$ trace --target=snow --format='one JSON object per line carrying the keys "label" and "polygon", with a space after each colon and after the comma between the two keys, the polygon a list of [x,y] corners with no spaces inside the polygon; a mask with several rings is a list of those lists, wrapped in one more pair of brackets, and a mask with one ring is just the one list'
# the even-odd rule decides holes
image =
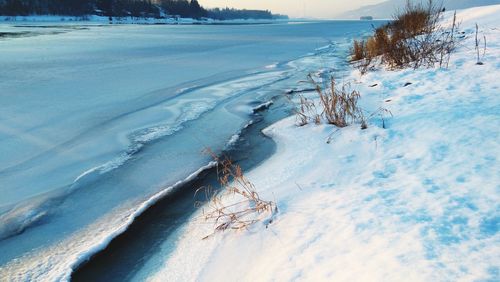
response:
{"label": "snow", "polygon": [[[206,240],[200,239],[213,231],[213,225],[202,221],[199,213],[178,232],[174,250],[151,260],[134,280],[168,281],[500,281],[500,167],[499,163],[500,141],[500,34],[499,5],[459,11],[458,16],[467,35],[451,58],[449,69],[427,69],[394,71],[378,70],[362,76],[355,70],[347,77],[362,94],[363,107],[372,110],[383,107],[391,111],[394,116],[386,121],[386,129],[382,128],[380,119],[372,117],[368,130],[361,130],[357,124],[340,130],[330,125],[309,125],[298,128],[294,117],[287,118],[267,128],[264,133],[277,142],[277,152],[269,160],[247,174],[263,199],[275,199],[279,209],[278,218],[266,229],[263,224],[254,226],[248,230],[222,233]],[[476,21],[489,42],[482,66],[476,65],[473,30]]]}
{"label": "snow", "polygon": [[[364,16],[372,16],[376,18],[384,18],[388,19],[392,18],[393,14],[392,14],[395,9],[402,9],[405,5],[407,1],[405,0],[387,0],[383,1],[378,1],[382,3],[379,3],[371,5],[366,5],[358,9],[346,12],[339,15],[339,18],[357,18]],[[500,0],[441,0],[433,2],[436,4],[441,5],[449,11],[460,9],[464,9],[473,7],[491,5],[496,5],[500,4]],[[420,2],[425,3],[428,1],[420,1],[414,0],[413,3],[418,3]]]}
{"label": "snow", "polygon": [[256,112],[262,111],[269,108],[273,103],[273,101],[271,100],[269,101],[268,101],[259,105],[258,105],[251,110],[255,113]]}
{"label": "snow", "polygon": [[[331,37],[344,46],[348,43],[346,37],[370,28],[370,24],[358,22],[312,22],[303,24],[243,25],[238,26],[224,25],[113,25],[61,24],[57,25],[2,23],[0,29],[7,32],[26,32],[31,35],[0,39],[0,78],[0,222],[0,277],[9,280],[66,280],[76,265],[107,245],[111,239],[122,232],[156,197],[205,166],[212,159],[200,152],[205,146],[220,152],[229,140],[251,122],[254,107],[271,99],[323,64],[334,65],[344,51],[338,45],[307,55],[311,50],[328,44]],[[276,67],[269,69],[264,67],[277,62]]]}
{"label": "snow", "polygon": [[[500,5],[493,5],[495,6],[483,7],[478,7],[472,8],[465,10],[461,10],[457,11],[457,18],[461,24],[465,27],[469,28],[473,28],[476,22],[482,26],[480,27],[494,28],[498,28],[498,14],[500,11]],[[451,11],[445,14],[448,17],[448,21],[451,17]]]}

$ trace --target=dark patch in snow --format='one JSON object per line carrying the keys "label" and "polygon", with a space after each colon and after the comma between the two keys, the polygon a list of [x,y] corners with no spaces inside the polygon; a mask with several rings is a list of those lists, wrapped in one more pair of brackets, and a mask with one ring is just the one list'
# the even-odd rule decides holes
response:
{"label": "dark patch in snow", "polygon": [[286,91],[286,92],[284,93],[289,94],[299,93],[312,92],[317,90],[314,88],[307,88],[303,89],[291,89]]}
{"label": "dark patch in snow", "polygon": [[9,38],[22,37],[31,36],[34,34],[31,32],[24,31],[22,32],[0,32],[0,38]]}
{"label": "dark patch in snow", "polygon": [[253,113],[256,113],[261,112],[268,109],[273,103],[273,102],[271,99],[270,101],[263,103],[253,108]]}

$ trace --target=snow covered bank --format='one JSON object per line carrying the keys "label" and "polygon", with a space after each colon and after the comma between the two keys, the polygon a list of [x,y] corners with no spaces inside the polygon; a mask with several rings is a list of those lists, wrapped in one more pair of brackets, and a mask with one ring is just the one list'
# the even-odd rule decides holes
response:
{"label": "snow covered bank", "polygon": [[[267,229],[257,225],[249,231],[223,234],[207,240],[201,240],[214,227],[195,218],[180,231],[176,250],[167,257],[157,261],[136,278],[142,279],[153,270],[157,272],[152,281],[405,281],[500,281],[500,167],[499,163],[500,111],[500,29],[500,5],[459,11],[458,16],[466,36],[451,59],[449,69],[431,69],[372,72],[362,77],[355,71],[350,77],[362,94],[364,106],[370,109],[387,108],[395,115],[387,124],[388,129],[381,129],[379,120],[373,119],[369,128],[363,131],[354,126],[339,130],[329,125],[297,127],[293,116],[268,128],[265,133],[278,142],[278,151],[273,157],[247,175],[261,193],[262,198],[275,199],[280,210],[277,220]],[[473,29],[476,21],[489,42],[482,66],[476,64]]]}

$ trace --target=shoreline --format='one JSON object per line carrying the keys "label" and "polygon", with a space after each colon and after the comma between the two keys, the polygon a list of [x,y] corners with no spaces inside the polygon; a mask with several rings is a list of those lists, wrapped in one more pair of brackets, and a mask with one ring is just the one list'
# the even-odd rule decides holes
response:
{"label": "shoreline", "polygon": [[[499,97],[500,43],[499,5],[458,11],[457,16],[462,23],[457,45],[446,68],[390,69],[378,65],[365,74],[342,61],[355,31],[339,34],[341,49],[336,42],[298,59],[265,67],[265,74],[204,87],[166,105],[156,104],[146,112],[138,111],[133,122],[148,124],[148,128],[127,136],[138,142],[150,142],[118,169],[108,171],[96,181],[88,172],[77,178],[83,187],[55,207],[53,215],[35,214],[33,209],[20,210],[40,223],[0,243],[6,264],[0,265],[0,276],[9,279],[95,281],[307,281],[390,281],[499,280],[500,246],[500,180],[499,169],[500,103]],[[228,155],[244,169],[245,177],[262,200],[271,200],[278,205],[271,221],[259,221],[245,229],[214,233],[214,222],[203,218],[214,206],[195,206],[196,200],[205,200],[204,193],[195,193],[202,186],[219,187],[216,168],[211,158],[200,151],[207,147]],[[321,88],[328,87],[327,79],[340,69],[342,82],[360,95],[359,105],[366,113],[368,128],[362,130],[358,124],[338,128],[322,118],[299,127],[283,94],[301,93],[286,98],[317,101],[319,95],[310,88],[284,90],[289,86],[304,86],[304,72],[312,72]],[[168,108],[177,122],[183,121],[181,132],[162,139],[171,127],[153,123]],[[37,111],[29,106],[11,113],[11,117],[26,111],[29,117],[50,115],[49,111]],[[89,139],[97,150],[105,144],[99,131],[93,131]],[[267,57],[276,35],[270,34],[268,45],[262,45],[262,56]],[[260,29],[286,28],[286,25],[251,28],[255,38],[261,38]],[[73,99],[67,99],[64,107],[70,113],[59,120],[73,115]],[[237,199],[225,194],[219,202],[227,206]],[[7,183],[22,183],[24,177],[13,175]],[[144,104],[150,104],[162,95],[148,95]],[[258,49],[253,46],[235,51],[243,59],[248,49]],[[54,157],[54,167],[61,167],[66,159]],[[37,166],[52,172],[48,163],[39,161]],[[202,52],[199,58],[210,57],[206,63],[213,67],[213,58]],[[36,178],[36,173],[19,169],[25,176]],[[311,114],[318,116],[320,109],[313,103]],[[181,58],[182,65],[192,75],[192,68]],[[453,12],[446,12],[443,25],[447,24]],[[478,38],[484,38],[484,50],[479,48]],[[126,129],[133,123],[116,121]],[[198,36],[193,36],[186,46],[198,41]],[[276,54],[292,47],[272,49]],[[121,104],[110,98],[114,110]],[[37,177],[38,185],[49,178]],[[144,61],[137,60],[133,65],[144,66]],[[26,255],[8,259],[25,250]],[[29,69],[18,67],[20,75]],[[227,52],[215,53],[224,59]],[[199,34],[205,34],[207,28],[200,28]],[[379,111],[388,111],[391,117],[385,116]],[[87,158],[90,150],[82,150]],[[125,66],[123,74],[132,68]]]}
{"label": "shoreline", "polygon": [[92,15],[84,16],[47,15],[19,16],[4,16],[0,15],[0,24],[32,24],[55,23],[65,24],[69,25],[74,24],[97,25],[115,25],[128,24],[151,25],[235,25],[258,24],[265,24],[282,23],[295,22],[298,20],[290,19],[285,20],[281,19],[238,19],[226,20],[204,19],[200,20],[191,18],[151,18],[121,17],[112,17],[111,21],[109,17]]}
{"label": "shoreline", "polygon": [[[292,117],[279,121],[264,131],[277,143],[277,153],[246,175],[264,199],[275,198],[280,212],[275,221],[266,228],[262,224],[240,232],[226,232],[202,242],[196,239],[211,231],[211,227],[192,223],[182,231],[174,253],[163,257],[139,278],[150,277],[150,281],[170,280],[193,281],[202,278],[208,281],[297,281],[430,281],[467,280],[498,281],[499,246],[498,176],[499,128],[498,72],[500,53],[498,25],[495,16],[498,7],[468,9],[456,14],[465,18],[463,29],[467,35],[456,52],[452,54],[449,69],[430,68],[390,71],[382,69],[360,76],[356,69],[348,75],[362,94],[362,101],[376,109],[380,104],[395,114],[384,127],[376,116],[365,131],[351,125],[335,132],[336,127],[325,124],[317,125],[311,124],[297,128]],[[475,20],[490,44],[481,64],[476,64],[474,51],[467,48],[472,45]]]}
{"label": "shoreline", "polygon": [[[170,236],[183,226],[190,217],[200,209],[195,206],[196,201],[204,201],[203,197],[194,198],[196,190],[201,187],[211,186],[219,189],[219,184],[216,179],[217,171],[216,166],[214,165],[202,170],[192,178],[163,194],[159,199],[139,213],[127,228],[112,238],[105,247],[95,252],[74,267],[71,276],[71,281],[93,281],[104,276],[100,271],[106,269],[106,274],[115,279],[120,277],[119,269],[127,269],[127,264],[130,270],[137,263],[131,263],[130,259],[140,261],[147,252],[133,252],[134,246],[138,244],[143,248],[146,242],[154,242],[153,238],[143,239],[148,236],[155,236],[157,232],[161,232],[162,236]],[[250,122],[241,130],[236,141],[229,142],[229,147],[220,154],[226,155],[240,165],[245,171],[249,171],[261,164],[275,153],[276,143],[269,137],[262,133],[263,129],[288,116],[281,108],[287,106],[287,102],[283,97],[275,96],[270,101],[256,106]],[[167,229],[167,233],[157,230],[150,223],[158,221],[158,214],[170,214],[175,212],[179,215],[168,218],[172,221],[171,226],[162,224],[162,228]],[[189,209],[182,211],[175,209]]]}
{"label": "shoreline", "polygon": [[[322,49],[315,49],[314,53],[308,53],[298,58],[289,62],[290,66],[292,66],[303,59],[305,66],[309,66],[308,63],[314,65],[318,64],[321,68],[321,62],[324,64],[328,58],[324,58],[322,54],[325,51]],[[54,271],[58,271],[56,270],[62,268],[60,267],[65,265],[59,265],[53,261],[47,261],[45,266],[48,270],[45,274],[47,278],[52,277],[56,277]],[[284,85],[290,85],[290,81],[288,82],[280,83],[275,86],[270,88],[269,91],[274,91],[274,93],[281,93],[282,90],[287,89],[282,87]],[[252,106],[258,106],[256,107],[262,106],[257,104],[251,105],[240,105],[244,108],[240,108],[240,106],[233,103],[228,109],[235,106],[235,109],[244,109],[246,108],[251,109]],[[82,253],[74,253],[74,255],[71,259],[72,262],[74,257],[76,259],[86,258],[86,254]],[[5,268],[1,271],[9,271],[15,269],[15,267],[22,265],[19,265],[10,264]],[[44,272],[37,272],[26,269],[28,274],[30,271],[30,275],[44,275]],[[88,226],[90,229],[94,228],[98,229],[100,228],[99,224],[103,224],[103,221],[99,221],[97,225]],[[298,68],[299,72],[295,75],[296,78],[300,73],[309,67],[301,67],[303,68]],[[269,90],[265,90],[261,94],[259,88],[251,88],[257,91],[258,95],[260,95]],[[243,150],[240,155],[250,154],[250,152]],[[344,36],[339,33],[338,35],[336,34],[333,36],[337,36],[343,40]],[[55,249],[46,250],[48,254],[52,251],[58,251]],[[331,48],[335,50],[335,46],[330,44],[327,45],[332,47]],[[273,65],[269,68],[276,68],[276,65]],[[317,62],[318,57],[322,61],[320,62]],[[190,204],[192,207],[192,198],[190,197],[191,202]],[[69,238],[68,240],[74,239],[79,239],[77,238]],[[68,244],[68,248],[74,247]],[[66,275],[70,271],[64,271]],[[281,82],[281,78],[276,81]],[[74,264],[70,265],[74,268]],[[23,269],[19,269],[17,270],[23,271]],[[75,240],[77,244],[79,241]],[[64,251],[65,247],[61,249]],[[44,254],[40,252],[41,256]],[[315,66],[314,69],[318,69]],[[288,76],[284,76],[287,78],[288,80]],[[295,85],[293,82],[291,85]],[[258,111],[255,108],[254,111]],[[239,140],[242,142],[245,140]],[[153,149],[148,151],[154,151]],[[117,187],[121,187],[119,184]],[[111,220],[109,217],[107,220]],[[69,277],[68,275],[63,277]],[[79,240],[83,243],[84,241]],[[354,30],[350,32],[355,32]],[[28,260],[32,258],[27,258]],[[99,230],[96,231],[100,232]],[[265,68],[268,69],[268,67]],[[44,277],[40,276],[38,277]],[[290,78],[293,79],[295,78]]]}

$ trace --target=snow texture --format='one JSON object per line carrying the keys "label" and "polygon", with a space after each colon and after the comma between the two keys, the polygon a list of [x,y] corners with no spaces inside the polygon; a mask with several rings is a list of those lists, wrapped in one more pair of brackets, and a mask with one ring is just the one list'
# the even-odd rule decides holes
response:
{"label": "snow texture", "polygon": [[[241,232],[227,232],[206,240],[201,240],[214,226],[202,223],[199,213],[178,232],[175,251],[158,257],[136,276],[136,280],[167,281],[500,281],[500,168],[499,163],[500,141],[500,29],[500,5],[460,11],[458,15],[466,35],[451,60],[449,69],[429,69],[390,71],[380,70],[361,76],[354,70],[348,78],[362,94],[363,106],[368,109],[387,108],[395,116],[386,121],[387,129],[382,129],[380,118],[372,118],[368,130],[362,130],[356,125],[339,130],[329,125],[311,125],[297,127],[293,116],[268,127],[264,132],[278,143],[278,151],[270,159],[247,175],[264,199],[276,199],[279,209],[278,218],[266,229],[263,224]],[[474,25],[476,21],[489,42],[482,65],[476,65],[474,45]]]}
{"label": "snow texture", "polygon": [[[406,4],[408,0],[387,0],[380,3],[365,6],[358,9],[346,12],[341,14],[338,18],[358,18],[362,16],[372,16],[375,18],[392,18],[394,9],[403,8]],[[441,5],[448,11],[460,9],[464,9],[473,7],[491,5],[496,5],[500,4],[500,0],[441,0],[433,2],[437,5]],[[416,0],[412,0],[409,2],[416,3],[426,3],[429,1]]]}

